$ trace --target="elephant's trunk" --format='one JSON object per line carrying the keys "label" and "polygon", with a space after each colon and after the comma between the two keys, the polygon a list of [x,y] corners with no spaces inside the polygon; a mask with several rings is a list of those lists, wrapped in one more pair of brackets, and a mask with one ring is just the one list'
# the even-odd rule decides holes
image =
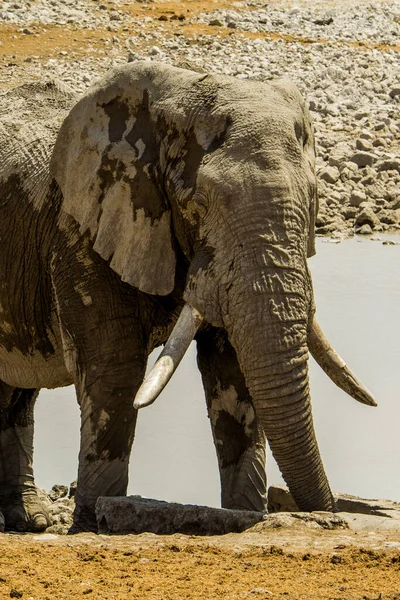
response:
{"label": "elephant's trunk", "polygon": [[245,373],[246,380],[255,405],[260,424],[263,428],[273,454],[284,478],[300,510],[333,510],[335,505],[321,459],[315,435],[311,411],[307,357],[307,348],[303,346],[295,350],[268,356],[267,364],[253,368],[254,359],[250,357],[250,366],[246,367],[247,357],[242,360],[239,352],[239,360]]}
{"label": "elephant's trunk", "polygon": [[[311,412],[308,372],[308,356],[307,337],[310,302],[306,293],[302,296],[289,288],[289,282],[298,282],[302,277],[302,273],[286,272],[273,274],[275,282],[279,279],[286,293],[272,293],[267,284],[261,287],[248,282],[244,291],[232,290],[228,303],[230,307],[226,325],[230,339],[237,353],[238,359],[255,406],[260,425],[264,430],[272,452],[298,506],[302,510],[333,510],[335,504],[322,463],[315,435]],[[243,318],[245,307],[253,306],[253,313]]]}

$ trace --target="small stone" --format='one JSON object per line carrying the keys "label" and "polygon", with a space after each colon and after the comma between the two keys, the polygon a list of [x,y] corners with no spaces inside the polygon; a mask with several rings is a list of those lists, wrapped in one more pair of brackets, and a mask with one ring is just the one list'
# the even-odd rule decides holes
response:
{"label": "small stone", "polygon": [[356,142],[356,148],[359,150],[363,151],[368,152],[372,149],[372,145],[370,141],[366,139],[364,139],[359,138]]}
{"label": "small stone", "polygon": [[400,97],[400,87],[395,87],[389,92],[389,96],[392,98]]}
{"label": "small stone", "polygon": [[333,18],[331,17],[327,17],[319,19],[313,21],[314,24],[320,26],[325,26],[329,25],[333,23]]}
{"label": "small stone", "polygon": [[351,192],[349,203],[350,202],[350,207],[359,207],[361,203],[366,201],[366,194],[365,192],[361,190],[356,189]]}
{"label": "small stone", "polygon": [[370,166],[375,162],[376,158],[374,154],[367,152],[360,151],[355,153],[350,157],[350,161],[354,163],[360,168],[368,166]]}
{"label": "small stone", "polygon": [[391,201],[390,207],[393,211],[394,210],[400,209],[400,197],[398,197]]}
{"label": "small stone", "polygon": [[398,220],[397,215],[395,211],[388,210],[386,209],[381,209],[377,214],[378,219],[379,218],[380,222],[385,224],[392,225],[397,224]]}
{"label": "small stone", "polygon": [[209,23],[210,27],[211,26],[223,27],[225,25],[218,19],[212,19]]}
{"label": "small stone", "polygon": [[346,162],[353,151],[347,142],[340,142],[334,146],[330,153],[329,157],[328,162],[330,166],[340,167],[344,162]]}
{"label": "small stone", "polygon": [[23,596],[23,592],[18,590],[14,588],[12,588],[9,595],[11,599],[12,598],[22,598]]}
{"label": "small stone", "polygon": [[168,21],[168,17],[166,15],[162,15],[157,19],[160,21]]}
{"label": "small stone", "polygon": [[372,142],[372,146],[375,147],[384,147],[388,144],[387,143],[383,138],[379,137]]}
{"label": "small stone", "polygon": [[370,206],[365,206],[360,212],[357,216],[355,220],[355,225],[361,227],[364,225],[369,225],[372,229],[378,226],[380,223],[379,219]]}
{"label": "small stone", "polygon": [[331,561],[330,559],[331,564],[340,564],[342,561],[342,557],[340,554],[336,553],[334,553],[331,557]]}
{"label": "small stone", "polygon": [[371,225],[366,224],[357,229],[356,232],[357,233],[361,235],[370,235],[372,234],[372,230],[370,226]]}
{"label": "small stone", "polygon": [[360,120],[362,119],[370,116],[370,111],[367,109],[360,109],[354,114],[355,119]]}
{"label": "small stone", "polygon": [[67,496],[68,492],[68,487],[64,485],[54,485],[48,495],[53,501],[53,502],[61,498],[63,498]]}
{"label": "small stone", "polygon": [[74,497],[77,489],[77,481],[73,481],[75,482],[71,482],[69,488],[69,492],[68,496],[70,499]]}
{"label": "small stone", "polygon": [[381,172],[382,171],[398,171],[400,174],[400,159],[392,158],[393,159],[388,159],[380,161],[376,164],[376,169]]}
{"label": "small stone", "polygon": [[347,208],[346,206],[342,212],[342,213],[346,220],[352,219],[355,218],[355,217],[357,213],[357,208],[352,206],[348,206]]}
{"label": "small stone", "polygon": [[341,173],[346,169],[350,170],[352,174],[358,172],[358,166],[354,163],[349,160],[344,163],[341,164],[340,169]]}
{"label": "small stone", "polygon": [[333,184],[337,182],[340,176],[340,173],[337,167],[332,166],[328,166],[320,171],[319,176],[319,178],[328,183]]}
{"label": "small stone", "polygon": [[149,53],[152,56],[161,55],[162,53],[161,49],[157,46],[154,46],[150,48]]}
{"label": "small stone", "polygon": [[26,28],[25,27],[22,31],[23,34],[28,35],[32,35],[35,33],[30,29]]}

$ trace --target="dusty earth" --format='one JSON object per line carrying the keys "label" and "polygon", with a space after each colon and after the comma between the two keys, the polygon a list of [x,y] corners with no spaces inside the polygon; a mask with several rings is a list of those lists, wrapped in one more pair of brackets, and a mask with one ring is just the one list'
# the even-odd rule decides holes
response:
{"label": "dusty earth", "polygon": [[264,530],[258,525],[248,533],[234,534],[211,538],[200,538],[179,535],[161,536],[150,534],[115,536],[84,534],[73,536],[0,534],[0,598],[19,598],[39,600],[58,598],[81,598],[86,595],[98,599],[145,598],[167,600],[223,598],[227,600],[246,598],[302,600],[379,600],[400,598],[400,534],[387,534],[367,532],[305,530],[304,528]]}
{"label": "dusty earth", "polygon": [[[214,598],[234,599],[243,598],[310,600],[379,600],[400,598],[400,532],[358,532],[346,530],[329,531],[304,527],[294,528],[263,529],[259,524],[248,533],[209,538],[177,535],[171,536],[157,536],[150,534],[111,537],[82,534],[76,536],[19,534],[0,534],[0,598],[21,598],[33,600],[92,597],[98,599],[147,598],[151,599]],[[43,66],[49,69],[49,60],[61,61],[66,54],[69,60],[98,60],[104,57],[109,59],[121,52],[120,48],[132,32],[120,26],[116,43],[114,26],[90,28],[75,20],[65,23],[31,23],[28,28],[0,19],[0,91],[39,77]],[[230,8],[233,3],[222,0],[188,0],[181,2],[116,2],[87,0],[95,10],[112,13],[116,5],[127,14],[143,21],[143,30],[148,31],[162,23],[164,35],[191,38],[200,34],[214,36],[216,28],[209,25],[188,23],[190,16],[221,8]],[[155,42],[138,38],[136,51],[148,51]],[[264,32],[261,37],[289,41],[294,38],[283,34]],[[229,28],[217,28],[220,36],[233,35]],[[307,45],[314,40],[295,38]],[[246,31],[243,35],[253,38],[256,34]],[[24,1],[16,2],[15,7],[25,5]],[[0,8],[9,4],[0,0]],[[36,5],[34,0],[27,5]]]}

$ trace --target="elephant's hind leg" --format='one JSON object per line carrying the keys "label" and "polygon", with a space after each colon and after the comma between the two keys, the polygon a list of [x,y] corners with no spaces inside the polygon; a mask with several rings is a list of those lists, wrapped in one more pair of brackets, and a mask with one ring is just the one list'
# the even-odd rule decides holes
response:
{"label": "elephant's hind leg", "polygon": [[266,484],[265,461],[266,444],[264,434],[258,426],[253,404],[237,360],[235,351],[229,342],[224,331],[210,327],[197,335],[198,363],[202,377],[215,446],[217,452],[221,483],[221,505],[225,508],[266,511]]}
{"label": "elephant's hind leg", "polygon": [[33,412],[38,390],[30,389],[13,388],[0,381],[0,510],[3,514],[5,522],[5,528],[21,531],[43,531],[49,524],[47,514],[37,495],[33,473],[33,441],[34,419]]}

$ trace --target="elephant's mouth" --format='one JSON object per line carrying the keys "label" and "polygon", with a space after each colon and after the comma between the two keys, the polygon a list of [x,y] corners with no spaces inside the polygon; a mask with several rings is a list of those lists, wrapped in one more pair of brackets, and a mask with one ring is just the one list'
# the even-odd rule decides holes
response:
{"label": "elephant's mouth", "polygon": [[[185,304],[176,324],[160,356],[138,390],[133,404],[136,409],[142,408],[153,403],[168,383],[183,357],[204,319],[200,313],[189,304]],[[354,374],[334,349],[324,334],[318,322],[314,316],[309,328],[307,342],[309,351],[319,365],[335,384],[356,400],[370,406],[377,406],[375,399],[369,391]]]}

